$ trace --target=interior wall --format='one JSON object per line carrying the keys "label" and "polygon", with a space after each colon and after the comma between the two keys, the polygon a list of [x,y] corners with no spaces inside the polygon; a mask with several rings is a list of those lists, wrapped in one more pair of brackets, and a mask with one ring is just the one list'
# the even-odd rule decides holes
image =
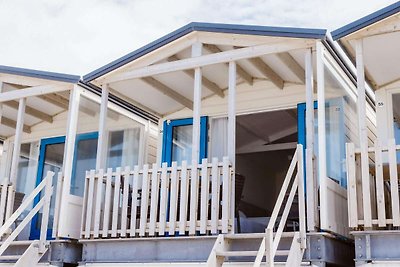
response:
{"label": "interior wall", "polygon": [[245,176],[245,181],[242,199],[243,201],[256,206],[262,208],[267,212],[266,216],[270,216],[274,207],[278,195],[282,185],[293,154],[294,154],[294,150],[281,150],[279,151],[273,151],[256,153],[240,154],[236,156],[236,171]]}

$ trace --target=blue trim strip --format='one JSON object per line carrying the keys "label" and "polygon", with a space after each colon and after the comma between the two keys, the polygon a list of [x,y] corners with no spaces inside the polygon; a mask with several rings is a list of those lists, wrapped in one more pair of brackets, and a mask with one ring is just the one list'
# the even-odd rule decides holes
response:
{"label": "blue trim strip", "polygon": [[[178,126],[193,125],[193,118],[187,118],[183,119],[173,120],[168,123],[164,120],[163,127],[163,134],[162,157],[162,162],[167,162],[170,167],[172,160],[172,146],[173,132],[173,128]],[[202,159],[207,157],[207,147],[208,119],[207,115],[200,118],[200,149],[199,153],[200,163]]]}
{"label": "blue trim strip", "polygon": [[275,27],[261,26],[245,25],[223,24],[192,22],[136,50],[82,77],[84,82],[89,82],[114,70],[165,45],[191,32],[197,31],[225,33],[242,34],[268,36],[290,37],[295,38],[324,39],[326,34],[326,29],[295,28],[285,27]]}
{"label": "blue trim strip", "polygon": [[397,2],[377,11],[371,14],[357,20],[342,27],[331,32],[332,37],[335,41],[345,36],[352,34],[352,33],[370,25],[384,19],[397,13],[400,12],[400,2]]}
{"label": "blue trim strip", "polygon": [[29,69],[13,67],[8,66],[0,65],[0,73],[15,75],[23,76],[42,79],[59,81],[63,82],[72,83],[78,83],[80,79],[80,77],[81,76],[58,73],[43,71]]}

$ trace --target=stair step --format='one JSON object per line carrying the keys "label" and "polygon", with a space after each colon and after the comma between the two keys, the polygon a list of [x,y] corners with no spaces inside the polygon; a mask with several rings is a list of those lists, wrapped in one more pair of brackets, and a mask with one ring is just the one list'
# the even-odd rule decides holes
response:
{"label": "stair step", "polygon": [[[226,234],[225,233],[224,238],[229,239],[261,239],[265,237],[267,235],[264,233],[237,233],[235,234]],[[296,232],[283,232],[282,234],[282,238],[289,237],[293,237],[295,233]],[[274,234],[275,236],[275,233]]]}
{"label": "stair step", "polygon": [[[238,257],[253,256],[257,256],[258,252],[259,251],[216,251],[217,256],[232,257]],[[289,254],[289,250],[277,250],[276,252],[276,256],[286,256]]]}
{"label": "stair step", "polygon": [[17,260],[22,256],[20,255],[2,255],[1,257],[0,255],[0,260]]}
{"label": "stair step", "polygon": [[[12,241],[10,245],[11,246],[27,246],[33,243],[35,241],[33,240],[22,240],[18,241]],[[0,242],[0,247],[3,243],[5,242]]]}

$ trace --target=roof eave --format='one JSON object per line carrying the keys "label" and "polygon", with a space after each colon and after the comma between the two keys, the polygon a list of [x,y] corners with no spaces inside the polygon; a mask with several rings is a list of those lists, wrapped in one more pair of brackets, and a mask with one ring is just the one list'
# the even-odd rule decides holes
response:
{"label": "roof eave", "polygon": [[80,81],[80,76],[76,75],[65,74],[52,72],[42,71],[30,69],[20,68],[8,66],[0,65],[0,73],[14,75],[34,78],[41,79],[56,81],[76,84]]}
{"label": "roof eave", "polygon": [[222,24],[193,22],[146,45],[106,65],[83,76],[83,82],[88,83],[126,64],[163,46],[194,31],[213,32],[223,33],[244,34],[265,36],[286,37],[297,38],[320,39],[324,39],[326,35],[326,29],[315,29],[299,28],[279,27],[254,26],[244,25]]}
{"label": "roof eave", "polygon": [[364,28],[377,22],[395,14],[400,12],[400,1],[386,7],[366,16],[346,25],[342,27],[331,32],[332,37],[334,41],[338,40]]}

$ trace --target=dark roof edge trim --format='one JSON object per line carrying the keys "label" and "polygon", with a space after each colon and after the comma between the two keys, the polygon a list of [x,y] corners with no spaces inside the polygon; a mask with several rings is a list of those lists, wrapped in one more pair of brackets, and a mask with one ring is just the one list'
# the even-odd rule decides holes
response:
{"label": "dark roof edge trim", "polygon": [[357,20],[342,27],[331,32],[332,37],[334,41],[351,34],[361,29],[370,25],[386,18],[400,12],[400,1],[388,6],[368,15]]}
{"label": "dark roof edge trim", "polygon": [[62,82],[73,83],[75,84],[79,82],[81,76],[66,74],[51,72],[35,70],[22,68],[13,67],[0,65],[0,73],[15,75],[36,78],[50,80],[58,81]]}
{"label": "dark roof edge trim", "polygon": [[269,36],[316,39],[324,39],[326,34],[326,29],[315,29],[299,28],[279,27],[255,26],[244,25],[224,24],[207,23],[193,22],[176,30],[142,47],[98,69],[91,72],[83,77],[83,82],[89,82],[110,72],[132,61],[157,49],[165,45],[166,44],[176,40],[193,31],[216,32],[222,33],[245,34],[254,35]]}

